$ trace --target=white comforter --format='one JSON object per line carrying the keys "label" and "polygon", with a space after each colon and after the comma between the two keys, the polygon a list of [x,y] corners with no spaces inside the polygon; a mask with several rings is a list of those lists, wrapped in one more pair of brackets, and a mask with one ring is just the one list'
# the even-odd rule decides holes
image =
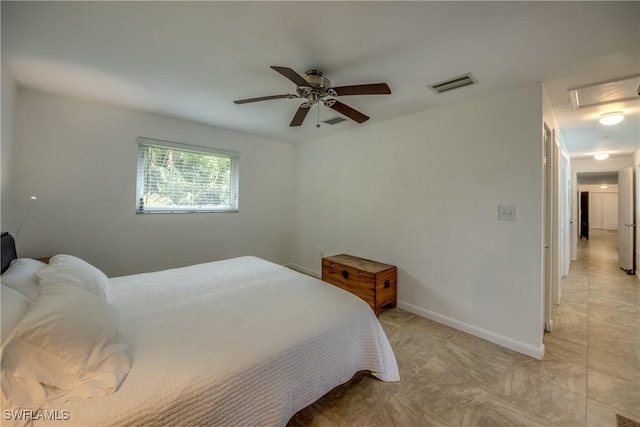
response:
{"label": "white comforter", "polygon": [[318,280],[254,257],[243,257],[229,260],[169,270],[110,279],[112,304],[120,311],[123,333],[131,348],[133,363],[129,374],[116,393],[102,398],[64,404],[58,409],[69,411],[69,420],[54,423],[61,426],[78,425],[171,425],[252,426],[285,425],[291,416],[361,370],[369,370],[382,381],[399,381],[399,376],[395,357],[380,324],[366,303],[346,292]]}

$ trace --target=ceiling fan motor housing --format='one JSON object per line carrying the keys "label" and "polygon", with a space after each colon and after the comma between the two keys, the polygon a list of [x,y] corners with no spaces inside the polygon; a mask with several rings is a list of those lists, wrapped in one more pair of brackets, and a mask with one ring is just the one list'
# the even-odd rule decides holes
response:
{"label": "ceiling fan motor housing", "polygon": [[323,77],[323,73],[319,70],[312,69],[314,70],[309,70],[305,72],[305,79],[312,87],[317,88],[331,88],[331,82],[327,78]]}
{"label": "ceiling fan motor housing", "polygon": [[330,80],[323,76],[323,73],[319,70],[306,70],[304,79],[308,82],[308,86],[298,86],[296,91],[299,96],[308,100],[303,104],[303,108],[307,108],[318,102],[319,100],[328,96],[337,96],[334,90],[332,89]]}

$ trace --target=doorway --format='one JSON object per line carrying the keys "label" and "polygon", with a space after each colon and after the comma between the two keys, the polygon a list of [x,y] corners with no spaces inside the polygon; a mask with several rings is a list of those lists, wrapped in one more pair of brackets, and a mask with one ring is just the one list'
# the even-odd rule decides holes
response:
{"label": "doorway", "polygon": [[630,273],[635,273],[637,256],[636,251],[636,211],[635,206],[637,198],[635,193],[640,190],[637,185],[636,167],[621,165],[623,169],[611,171],[584,172],[580,171],[576,172],[579,226],[578,238],[590,240],[595,230],[602,230],[614,237],[613,248],[616,253],[620,268]]}
{"label": "doorway", "polygon": [[580,192],[580,239],[584,238],[588,240],[589,238],[589,191]]}

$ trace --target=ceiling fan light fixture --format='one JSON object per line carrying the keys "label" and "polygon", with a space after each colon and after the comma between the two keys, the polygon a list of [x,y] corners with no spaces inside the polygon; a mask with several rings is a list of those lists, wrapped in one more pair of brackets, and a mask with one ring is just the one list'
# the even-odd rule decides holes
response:
{"label": "ceiling fan light fixture", "polygon": [[624,118],[624,114],[621,112],[609,112],[611,113],[606,113],[601,115],[599,121],[602,125],[611,126],[620,123]]}
{"label": "ceiling fan light fixture", "polygon": [[594,155],[594,159],[599,160],[604,160],[609,158],[611,156],[607,153],[598,153]]}

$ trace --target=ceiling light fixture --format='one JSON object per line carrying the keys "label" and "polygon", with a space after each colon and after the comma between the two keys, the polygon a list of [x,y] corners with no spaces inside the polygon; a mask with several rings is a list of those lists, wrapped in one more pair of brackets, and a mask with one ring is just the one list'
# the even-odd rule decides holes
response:
{"label": "ceiling light fixture", "polygon": [[604,184],[603,184],[598,187],[601,189],[607,189],[608,187],[608,185]]}
{"label": "ceiling light fixture", "polygon": [[610,126],[613,125],[620,123],[624,118],[624,116],[622,112],[612,112],[610,113],[602,114],[600,117],[599,122],[604,125]]}
{"label": "ceiling light fixture", "polygon": [[597,160],[604,160],[610,157],[608,153],[597,153],[599,154],[595,154],[594,157]]}

